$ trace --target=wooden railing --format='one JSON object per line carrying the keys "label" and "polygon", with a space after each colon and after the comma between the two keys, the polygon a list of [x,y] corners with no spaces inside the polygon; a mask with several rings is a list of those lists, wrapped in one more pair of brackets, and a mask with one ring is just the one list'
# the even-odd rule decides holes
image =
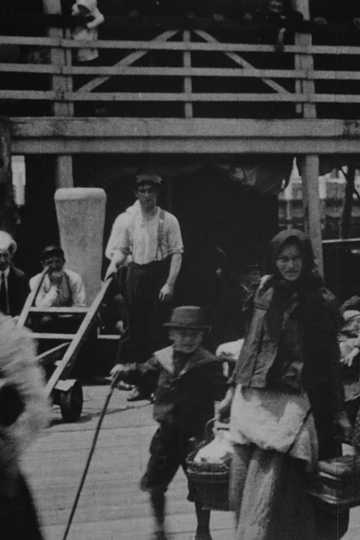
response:
{"label": "wooden railing", "polygon": [[[0,102],[10,102],[13,116],[17,114],[17,105],[21,102],[20,114],[24,115],[24,102],[28,108],[28,116],[32,116],[32,103],[48,104],[48,109],[38,108],[40,115],[93,116],[99,115],[144,117],[293,118],[316,116],[323,118],[360,118],[360,46],[342,46],[312,45],[311,34],[295,35],[295,44],[287,45],[282,53],[275,53],[273,44],[227,43],[218,41],[211,30],[183,29],[159,31],[152,40],[101,40],[94,42],[76,41],[66,38],[15,36],[0,36],[0,59],[2,45],[21,48],[21,58],[26,58],[28,49],[41,50],[41,63],[0,62],[1,81],[0,88]],[[99,58],[95,65],[86,65],[75,62],[76,49],[98,48]],[[67,104],[65,109],[54,109],[53,104]]]}

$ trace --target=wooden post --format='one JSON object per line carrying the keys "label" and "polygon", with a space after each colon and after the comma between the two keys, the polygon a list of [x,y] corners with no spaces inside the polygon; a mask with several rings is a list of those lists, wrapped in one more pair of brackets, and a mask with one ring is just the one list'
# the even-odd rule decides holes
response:
{"label": "wooden post", "polygon": [[[305,231],[310,237],[319,271],[323,276],[322,232],[321,231],[321,210],[319,192],[319,155],[306,155],[303,159],[302,186],[304,215],[304,227]],[[296,59],[296,68],[302,69],[309,72],[313,70],[314,64],[312,55],[306,54],[299,54]],[[303,15],[304,20],[310,20],[309,0],[293,0],[293,7]],[[309,95],[315,94],[315,84],[313,80],[297,81],[296,90]],[[295,37],[295,44],[306,47],[312,47],[312,34],[297,33]],[[310,102],[303,105],[302,110],[304,118],[316,118],[317,114],[315,104]]]}
{"label": "wooden post", "polygon": [[[183,64],[185,68],[191,68],[191,55],[190,51],[184,51],[183,56]],[[190,94],[191,94],[192,90],[192,81],[191,77],[184,77],[184,92]],[[185,102],[185,118],[193,118],[193,106],[192,102]],[[186,43],[190,43],[191,39],[189,30],[185,30],[183,34],[183,41]]]}
{"label": "wooden post", "polygon": [[347,173],[344,175],[346,180],[345,193],[343,204],[341,220],[340,229],[340,238],[345,239],[349,238],[350,229],[351,225],[351,219],[353,204],[353,197],[355,189],[356,168],[356,164],[355,160],[349,160]]}
{"label": "wooden post", "polygon": [[0,120],[0,229],[8,232],[13,235],[15,233],[15,229],[17,217],[16,205],[15,205],[12,181],[11,160],[11,129],[10,122],[6,117],[1,117]]}
{"label": "wooden post", "polygon": [[55,157],[56,162],[55,163],[55,184],[56,188],[69,188],[74,186],[73,178],[73,161],[71,155],[59,155]]}
{"label": "wooden post", "polygon": [[[73,187],[72,155],[55,156],[55,173],[56,187]],[[51,76],[51,89],[60,95],[65,92],[72,90],[72,78],[58,75]],[[71,53],[59,47],[60,48],[52,48],[50,56],[52,65],[65,65],[71,62]],[[61,101],[54,101],[53,106],[53,112],[54,116],[73,116],[74,112],[73,103]],[[44,14],[60,14],[62,13],[60,0],[43,0]],[[48,36],[56,38],[64,38],[62,28],[48,28]]]}
{"label": "wooden post", "polygon": [[309,235],[320,274],[323,275],[323,265],[322,242],[319,187],[319,155],[304,155],[302,178],[303,197],[304,215],[304,224],[305,232]]}

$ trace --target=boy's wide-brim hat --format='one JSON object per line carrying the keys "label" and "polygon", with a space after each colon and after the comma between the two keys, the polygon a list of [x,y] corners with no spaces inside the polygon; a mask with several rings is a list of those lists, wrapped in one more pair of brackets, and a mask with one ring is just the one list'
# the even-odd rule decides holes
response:
{"label": "boy's wide-brim hat", "polygon": [[183,306],[175,308],[173,311],[171,318],[169,322],[164,324],[165,327],[181,329],[187,329],[206,330],[211,329],[209,325],[205,324],[205,318],[204,314],[202,310],[199,306]]}

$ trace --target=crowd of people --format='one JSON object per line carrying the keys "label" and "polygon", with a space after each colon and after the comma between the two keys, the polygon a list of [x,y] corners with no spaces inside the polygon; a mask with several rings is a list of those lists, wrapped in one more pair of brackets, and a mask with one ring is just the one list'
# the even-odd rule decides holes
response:
{"label": "crowd of people", "polygon": [[[140,483],[141,489],[149,493],[154,519],[153,540],[166,540],[166,491],[180,466],[188,474],[188,454],[196,441],[201,442],[207,422],[214,418],[229,425],[229,435],[233,448],[229,490],[230,506],[235,515],[236,540],[337,540],[348,530],[349,510],[332,511],[330,505],[320,504],[308,493],[310,476],[319,461],[341,456],[343,441],[352,441],[355,413],[346,406],[347,397],[342,380],[340,358],[347,365],[357,364],[360,347],[359,327],[348,321],[359,321],[360,298],[355,297],[343,306],[343,320],[339,315],[335,297],[326,288],[317,270],[309,238],[296,229],[279,232],[271,241],[263,273],[255,262],[248,262],[239,268],[238,278],[209,313],[206,306],[174,305],[174,296],[184,251],[179,221],[157,205],[162,179],[156,174],[138,174],[134,185],[135,203],[116,219],[105,253],[110,262],[104,279],[116,283],[115,293],[122,298],[125,314],[119,334],[120,350],[127,332],[128,353],[118,355],[110,375],[133,389],[128,401],[152,400],[158,428],[151,442],[149,462]],[[0,430],[1,434],[0,473],[5,480],[0,485],[0,523],[13,522],[16,512],[22,512],[41,540],[41,534],[31,496],[17,460],[25,441],[45,425],[48,411],[40,369],[36,363],[34,346],[28,331],[17,328],[16,321],[29,290],[37,292],[35,303],[38,307],[85,306],[85,290],[80,275],[65,268],[65,254],[59,245],[46,246],[40,258],[44,271],[29,281],[12,263],[17,244],[8,233],[0,231],[0,307],[4,314],[0,319]],[[194,484],[189,480],[189,500],[194,502],[197,519],[196,540],[211,540],[210,509],[205,506]],[[240,341],[242,345],[231,374],[225,374],[221,360],[215,353],[218,343]],[[55,327],[63,323],[51,313],[38,323],[43,328]],[[341,339],[339,323],[342,319],[344,323]],[[352,334],[351,347],[344,339]],[[23,539],[21,530],[14,539]]]}

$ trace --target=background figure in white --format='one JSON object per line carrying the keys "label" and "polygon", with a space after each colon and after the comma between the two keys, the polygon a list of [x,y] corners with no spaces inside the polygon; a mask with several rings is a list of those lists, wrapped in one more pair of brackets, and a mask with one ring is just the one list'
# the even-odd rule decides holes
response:
{"label": "background figure in white", "polygon": [[[97,7],[97,0],[77,0],[72,7],[72,15],[78,17],[79,23],[74,29],[72,33],[73,39],[78,40],[94,41],[97,40],[98,34],[98,26],[104,22],[104,17]],[[81,48],[77,50],[76,58],[78,62],[88,62],[96,59],[99,55],[97,48]]]}

